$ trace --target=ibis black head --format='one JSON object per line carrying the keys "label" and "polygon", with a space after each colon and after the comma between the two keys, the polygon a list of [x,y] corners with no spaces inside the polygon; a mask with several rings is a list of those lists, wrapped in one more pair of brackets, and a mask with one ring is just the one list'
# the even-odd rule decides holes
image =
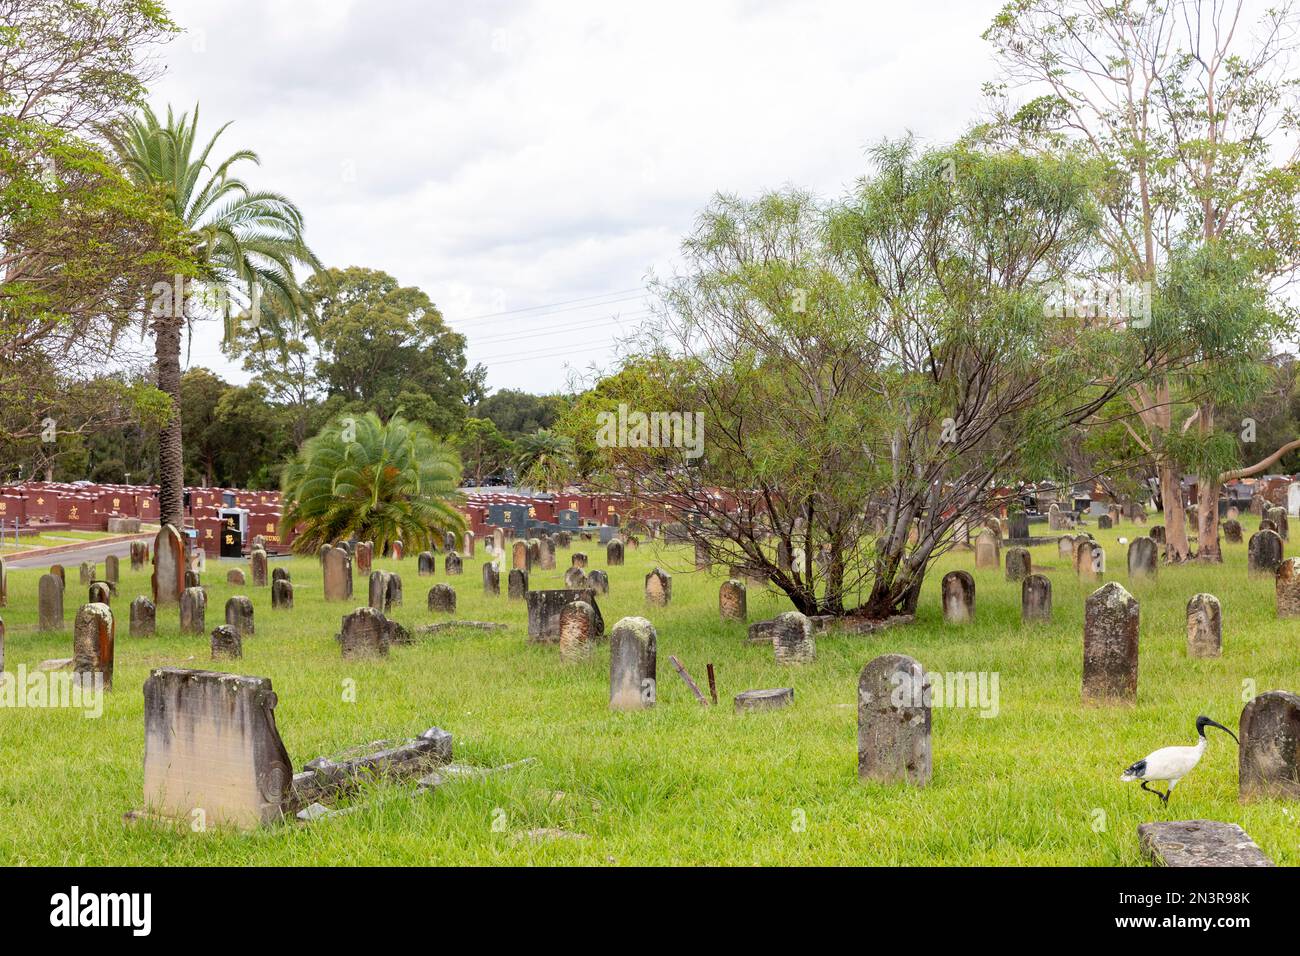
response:
{"label": "ibis black head", "polygon": [[1206,716],[1202,715],[1197,718],[1196,723],[1197,732],[1201,737],[1205,737],[1204,730],[1205,726],[1212,726],[1222,730],[1229,734],[1239,745],[1239,740],[1233,732],[1223,725]]}

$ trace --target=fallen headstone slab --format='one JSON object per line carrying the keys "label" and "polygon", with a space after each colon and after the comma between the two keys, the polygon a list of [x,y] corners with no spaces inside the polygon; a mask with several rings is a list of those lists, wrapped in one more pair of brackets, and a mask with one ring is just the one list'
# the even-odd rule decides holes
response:
{"label": "fallen headstone slab", "polygon": [[776,688],[772,689],[764,689],[748,690],[736,695],[734,699],[734,708],[737,713],[756,710],[778,709],[793,703],[794,695],[794,688]]}
{"label": "fallen headstone slab", "polygon": [[562,840],[579,841],[591,839],[587,834],[554,828],[537,828],[516,833],[511,835],[511,842],[516,843],[528,841],[537,843],[552,840]]}
{"label": "fallen headstone slab", "polygon": [[310,805],[296,814],[297,819],[304,822],[312,822],[323,819],[347,815],[355,812],[361,807],[331,808],[317,802]]}
{"label": "fallen headstone slab", "polygon": [[487,767],[462,764],[449,764],[430,773],[417,781],[417,788],[422,791],[435,789],[444,784],[458,780],[477,780],[536,763],[536,758],[530,757],[496,767]]}
{"label": "fallen headstone slab", "polygon": [[1270,867],[1273,863],[1241,827],[1235,824],[1206,820],[1147,822],[1137,827],[1142,853],[1155,864],[1171,867]]}
{"label": "fallen headstone slab", "polygon": [[73,666],[74,658],[62,658],[60,659],[51,659],[43,661],[37,664],[37,670],[47,672],[69,669]]}
{"label": "fallen headstone slab", "polygon": [[446,630],[463,629],[475,629],[485,631],[494,631],[506,629],[507,625],[502,623],[470,620],[456,620],[420,626],[416,630],[417,634],[435,634]]}
{"label": "fallen headstone slab", "polygon": [[332,799],[355,790],[366,780],[375,778],[404,779],[426,775],[435,765],[451,763],[453,743],[452,734],[433,726],[416,738],[394,747],[383,744],[377,750],[337,762],[323,756],[306,763],[302,772],[293,776],[290,791],[290,803],[296,807],[304,807],[327,798]]}

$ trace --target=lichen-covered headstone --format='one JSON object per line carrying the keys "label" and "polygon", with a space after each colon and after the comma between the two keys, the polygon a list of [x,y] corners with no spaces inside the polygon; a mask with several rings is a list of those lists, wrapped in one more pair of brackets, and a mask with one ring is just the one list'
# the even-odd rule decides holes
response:
{"label": "lichen-covered headstone", "polygon": [[1086,703],[1135,703],[1137,694],[1140,611],[1138,601],[1118,582],[1109,582],[1087,597],[1085,604],[1083,680],[1083,698]]}
{"label": "lichen-covered headstone", "polygon": [[554,643],[559,640],[561,615],[565,605],[575,601],[582,601],[592,608],[594,615],[594,636],[603,636],[605,629],[603,620],[594,590],[588,589],[561,589],[530,591],[526,595],[528,615],[528,636],[530,641],[541,643]]}
{"label": "lichen-covered headstone", "polygon": [[101,603],[107,605],[111,605],[111,587],[107,582],[99,581],[92,582],[88,590],[88,603]]}
{"label": "lichen-covered headstone", "polygon": [[515,599],[520,600],[525,599],[529,591],[529,579],[527,570],[519,568],[513,568],[508,575],[508,599]]}
{"label": "lichen-covered headstone", "polygon": [[730,579],[722,583],[719,590],[719,610],[721,621],[736,620],[743,621],[747,620],[747,590],[744,582],[736,579]]}
{"label": "lichen-covered headstone", "polygon": [[527,541],[521,540],[516,540],[512,546],[512,569],[518,569],[527,571],[531,569],[530,555],[529,548]]}
{"label": "lichen-covered headstone", "polygon": [[1021,581],[1032,572],[1031,558],[1028,549],[1021,547],[1012,547],[1007,550],[1005,558],[1005,568],[1006,580],[1010,582]]}
{"label": "lichen-covered headstone", "polygon": [[1222,619],[1220,603],[1216,597],[1207,593],[1198,593],[1189,600],[1186,613],[1187,649],[1190,657],[1212,658],[1221,656],[1222,638]]}
{"label": "lichen-covered headstone", "polygon": [[1251,536],[1248,545],[1248,575],[1252,577],[1275,576],[1283,560],[1283,545],[1281,537],[1274,531],[1265,529],[1257,532]]}
{"label": "lichen-covered headstone", "polygon": [[206,592],[200,587],[186,588],[182,593],[180,604],[180,628],[182,633],[191,634],[203,634],[205,630]]}
{"label": "lichen-covered headstone", "polygon": [[581,569],[586,569],[588,562],[588,558],[586,553],[582,552],[573,552],[571,555],[571,567],[575,567]]}
{"label": "lichen-covered headstone", "polygon": [[560,614],[559,633],[559,654],[562,661],[571,662],[581,661],[590,657],[595,640],[595,615],[592,607],[584,601],[573,601],[565,605]]}
{"label": "lichen-covered headstone", "polygon": [[1238,761],[1239,781],[1239,799],[1244,802],[1257,798],[1271,798],[1300,799],[1300,697],[1293,693],[1277,690],[1256,695],[1244,708],[1239,719],[1238,735],[1240,740]]}
{"label": "lichen-covered headstone", "polygon": [[1273,507],[1268,510],[1267,518],[1273,523],[1275,531],[1284,542],[1289,540],[1289,527],[1286,509],[1281,507]]}
{"label": "lichen-covered headstone", "polygon": [[417,576],[431,576],[435,574],[436,570],[436,560],[432,552],[428,551],[421,551],[417,556]]}
{"label": "lichen-covered headstone", "polygon": [[340,601],[352,599],[353,594],[353,581],[351,557],[344,549],[326,547],[323,552],[324,600],[329,601]]}
{"label": "lichen-covered headstone", "polygon": [[651,622],[641,617],[625,617],[615,625],[610,637],[610,690],[609,707],[614,710],[627,711],[652,707],[656,700],[657,635]]}
{"label": "lichen-covered headstone", "polygon": [[1275,592],[1276,614],[1278,618],[1288,618],[1300,616],[1300,559],[1290,558],[1281,562],[1275,576]]}
{"label": "lichen-covered headstone", "polygon": [[342,618],[340,640],[343,659],[358,659],[372,657],[387,656],[389,649],[389,631],[385,614],[372,607],[362,607]]}
{"label": "lichen-covered headstone", "polygon": [[608,594],[609,588],[609,578],[605,571],[598,569],[592,569],[587,576],[587,586],[594,590],[598,594]]}
{"label": "lichen-covered headstone", "polygon": [[941,581],[941,600],[945,620],[950,623],[966,623],[972,620],[974,616],[976,591],[973,576],[962,570],[954,570],[945,575]]}
{"label": "lichen-covered headstone", "polygon": [[76,680],[84,687],[94,686],[95,675],[99,675],[104,689],[111,689],[113,681],[115,626],[112,612],[106,604],[88,603],[80,608],[74,620],[73,637],[73,669]]}
{"label": "lichen-covered headstone", "polygon": [[810,663],[816,660],[816,648],[811,621],[804,615],[796,611],[790,611],[777,616],[771,635],[775,661],[779,664],[791,664]]}
{"label": "lichen-covered headstone", "polygon": [[1230,518],[1223,523],[1222,528],[1225,541],[1234,544],[1238,544],[1242,542],[1242,527],[1239,521]]}
{"label": "lichen-covered headstone", "polygon": [[608,566],[622,566],[624,563],[624,546],[622,541],[617,538],[613,538],[607,545],[607,554],[606,558]]}
{"label": "lichen-covered headstone", "polygon": [[447,553],[445,557],[445,574],[450,575],[462,575],[463,563],[461,556],[457,552],[453,551]]}
{"label": "lichen-covered headstone", "polygon": [[271,595],[272,601],[272,609],[291,610],[294,604],[294,590],[292,582],[286,578],[272,581]]}
{"label": "lichen-covered headstone", "polygon": [[428,610],[437,613],[454,613],[456,609],[456,593],[453,587],[448,584],[439,583],[433,586],[428,593]]}
{"label": "lichen-covered headstone", "polygon": [[234,596],[227,600],[225,608],[225,623],[235,629],[241,638],[251,636],[255,633],[254,622],[254,609],[251,600],[245,596]]}
{"label": "lichen-covered headstone", "polygon": [[571,567],[565,571],[564,579],[565,587],[572,589],[578,589],[590,587],[590,583],[588,578],[581,568],[575,567]]}
{"label": "lichen-covered headstone", "polygon": [[932,772],[931,731],[931,706],[923,668],[915,659],[899,654],[886,654],[872,660],[861,671],[858,684],[858,775],[860,780],[889,783],[905,783],[924,787],[930,780]]}
{"label": "lichen-covered headstone", "polygon": [[141,594],[131,602],[129,620],[129,637],[143,637],[154,636],[156,632],[156,609],[154,603]]}
{"label": "lichen-covered headstone", "polygon": [[145,741],[144,782],[146,810],[194,825],[200,816],[205,826],[221,825],[249,829],[279,821],[288,800],[293,773],[291,763],[276,728],[274,710],[277,702],[270,679],[165,667],[154,671],[144,684]]}
{"label": "lichen-covered headstone", "polygon": [[646,603],[654,607],[665,607],[671,602],[672,594],[672,578],[667,572],[657,566],[646,575],[644,587]]}
{"label": "lichen-covered headstone", "polygon": [[237,627],[227,624],[216,627],[211,633],[211,660],[236,659],[242,658],[242,637]]}
{"label": "lichen-covered headstone", "polygon": [[1052,583],[1045,575],[1036,573],[1028,576],[1022,581],[1022,623],[1051,621],[1052,616]]}
{"label": "lichen-covered headstone", "polygon": [[266,551],[256,547],[250,554],[252,585],[256,587],[265,587],[268,583],[268,557]]}
{"label": "lichen-covered headstone", "polygon": [[1127,558],[1128,576],[1132,580],[1155,578],[1158,572],[1158,546],[1150,537],[1138,536],[1128,546]]}
{"label": "lichen-covered headstone", "polygon": [[500,592],[500,575],[496,566],[490,560],[482,565],[482,574],[483,592],[485,596],[499,596]]}

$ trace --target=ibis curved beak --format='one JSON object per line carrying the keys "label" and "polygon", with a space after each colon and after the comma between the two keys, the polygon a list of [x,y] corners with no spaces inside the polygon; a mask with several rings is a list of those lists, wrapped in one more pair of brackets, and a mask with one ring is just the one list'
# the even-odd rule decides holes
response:
{"label": "ibis curved beak", "polygon": [[1236,734],[1223,725],[1213,720],[1206,718],[1206,724],[1222,730],[1230,735],[1238,744],[1240,747],[1240,742]]}

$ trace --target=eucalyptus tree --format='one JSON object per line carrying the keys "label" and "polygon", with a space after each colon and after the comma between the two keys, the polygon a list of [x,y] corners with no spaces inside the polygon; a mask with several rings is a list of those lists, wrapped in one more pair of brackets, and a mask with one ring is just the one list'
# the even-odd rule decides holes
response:
{"label": "eucalyptus tree", "polygon": [[243,148],[221,158],[213,153],[228,122],[203,143],[197,136],[199,113],[175,115],[170,107],[162,120],[147,105],[136,116],[105,130],[127,175],[142,187],[162,190],[170,212],[188,229],[197,271],[192,278],[159,276],[147,321],[154,336],[158,387],[172,399],[172,414],[160,433],[160,521],[181,526],[184,473],[180,390],[181,340],[187,324],[206,309],[215,309],[225,323],[226,338],[233,338],[236,321],[259,321],[261,297],[278,302],[294,314],[306,307],[295,271],[302,267],[320,271],[320,263],[303,238],[303,217],[297,206],[280,193],[253,189],[233,172],[238,164],[259,164],[257,153]]}

